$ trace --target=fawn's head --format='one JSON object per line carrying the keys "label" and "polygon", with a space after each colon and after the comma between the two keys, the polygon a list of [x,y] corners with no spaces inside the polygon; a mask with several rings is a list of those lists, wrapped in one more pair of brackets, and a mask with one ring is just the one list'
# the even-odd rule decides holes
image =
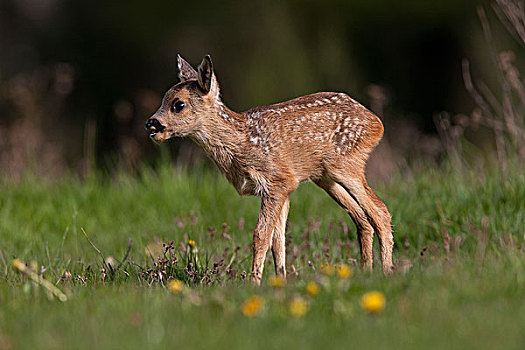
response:
{"label": "fawn's head", "polygon": [[157,142],[161,142],[176,136],[190,136],[200,129],[208,116],[213,113],[217,113],[219,98],[219,87],[213,69],[211,58],[208,54],[196,70],[178,54],[178,65],[180,82],[168,90],[165,95],[161,105],[155,114],[146,121],[146,128],[150,130],[150,138]]}

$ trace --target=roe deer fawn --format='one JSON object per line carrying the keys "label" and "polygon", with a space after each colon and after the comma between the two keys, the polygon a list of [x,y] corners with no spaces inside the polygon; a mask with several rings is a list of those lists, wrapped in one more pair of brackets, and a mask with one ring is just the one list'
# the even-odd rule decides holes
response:
{"label": "roe deer fawn", "polygon": [[189,136],[204,149],[240,195],[250,194],[261,197],[261,206],[259,216],[253,235],[253,259],[251,281],[260,285],[267,251],[271,246],[277,275],[285,276],[285,230],[289,206],[289,196],[301,182],[311,180],[326,191],[351,217],[356,224],[361,253],[361,265],[366,269],[372,270],[373,258],[373,231],[377,233],[380,246],[383,271],[386,275],[392,268],[393,238],[390,215],[385,205],[368,185],[365,176],[365,168],[368,157],[383,136],[383,125],[378,117],[344,93],[320,92],[268,106],[257,107],[241,113],[233,112],[221,101],[218,84],[210,56],[205,56],[197,71],[179,55],[178,64],[180,82],[168,90],[157,112],[145,122],[150,132],[150,138],[159,143],[175,136]]}

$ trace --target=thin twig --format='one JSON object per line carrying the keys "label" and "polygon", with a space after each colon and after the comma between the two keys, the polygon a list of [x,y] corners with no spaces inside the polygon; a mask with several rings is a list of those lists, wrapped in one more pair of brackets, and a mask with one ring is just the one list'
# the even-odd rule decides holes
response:
{"label": "thin twig", "polygon": [[481,109],[486,116],[492,115],[490,108],[480,93],[478,92],[473,83],[472,78],[470,71],[470,62],[466,59],[462,59],[462,68],[463,78],[466,90],[467,90],[476,103]]}
{"label": "thin twig", "polygon": [[234,250],[234,253],[233,253],[231,258],[228,264],[224,270],[224,271],[228,271],[231,267],[237,255],[237,250]]}
{"label": "thin twig", "polygon": [[101,252],[94,244],[89,238],[87,234],[83,228],[81,228],[81,230],[83,233],[85,237],[90,244],[94,249],[100,256],[104,265],[104,266],[108,271],[109,269],[106,263],[104,256]]}
{"label": "thin twig", "polygon": [[38,274],[26,266],[23,262],[18,259],[15,259],[12,265],[15,270],[27,276],[35,283],[40,285],[45,288],[51,293],[55,296],[61,301],[63,302],[67,301],[67,296],[57,287],[47,280],[38,275]]}
{"label": "thin twig", "polygon": [[115,274],[117,272],[127,259],[130,253],[132,246],[133,241],[130,239],[129,238],[128,247],[126,252],[124,256],[124,257],[119,264],[114,270]]}
{"label": "thin twig", "polygon": [[[472,81],[469,64],[468,60],[464,59],[462,62],[463,77],[466,89],[482,111],[485,120],[488,124],[497,125],[500,121],[496,119],[496,118],[492,112],[490,105],[486,102],[484,97],[477,90]],[[493,127],[493,130],[495,138],[496,151],[499,163],[504,173],[507,173],[507,164],[505,156],[505,145],[503,128]],[[484,12],[480,9],[480,11],[484,16]]]}
{"label": "thin twig", "polygon": [[513,36],[516,41],[522,45],[525,45],[525,10],[523,1],[510,0],[496,0],[496,4],[492,5],[494,10],[500,20],[500,22],[504,24],[508,32]]}
{"label": "thin twig", "polygon": [[498,80],[502,91],[502,118],[507,128],[508,133],[514,146],[518,144],[519,140],[517,140],[511,129],[516,119],[513,107],[511,101],[511,87],[509,83],[506,79],[503,64],[500,55],[497,54],[495,45],[493,39],[491,28],[484,9],[481,6],[477,8],[484,35],[489,47],[490,55],[494,63],[495,67],[497,67],[496,74]]}
{"label": "thin twig", "polygon": [[503,107],[496,97],[492,92],[488,86],[483,82],[478,82],[479,88],[479,92],[484,96],[484,100],[490,105],[495,114],[503,114]]}

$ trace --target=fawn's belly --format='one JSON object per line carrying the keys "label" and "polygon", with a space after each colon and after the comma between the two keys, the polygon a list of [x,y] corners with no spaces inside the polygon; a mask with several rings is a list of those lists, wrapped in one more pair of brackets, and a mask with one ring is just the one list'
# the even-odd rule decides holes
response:
{"label": "fawn's belly", "polygon": [[252,195],[260,197],[267,193],[268,193],[266,180],[260,176],[256,176],[253,178],[250,176],[245,176],[236,184],[234,186],[240,195]]}

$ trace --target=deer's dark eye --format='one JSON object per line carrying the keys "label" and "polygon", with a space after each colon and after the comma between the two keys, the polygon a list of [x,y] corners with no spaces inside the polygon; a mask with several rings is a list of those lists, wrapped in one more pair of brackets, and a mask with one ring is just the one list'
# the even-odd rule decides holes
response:
{"label": "deer's dark eye", "polygon": [[185,107],[185,103],[179,100],[175,100],[171,106],[171,111],[174,113],[179,112]]}

